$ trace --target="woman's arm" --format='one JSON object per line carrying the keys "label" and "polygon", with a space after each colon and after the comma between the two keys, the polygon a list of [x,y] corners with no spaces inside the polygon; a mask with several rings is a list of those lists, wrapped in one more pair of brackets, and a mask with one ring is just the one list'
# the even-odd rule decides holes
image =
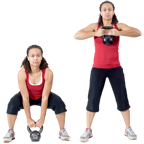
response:
{"label": "woman's arm", "polygon": [[126,36],[133,37],[137,37],[142,35],[141,31],[136,28],[132,27],[129,26],[123,23],[118,23],[120,24],[117,24],[119,31],[120,29],[119,34],[121,36]]}
{"label": "woman's arm", "polygon": [[23,105],[25,112],[27,118],[31,118],[30,110],[29,97],[29,96],[26,84],[26,74],[24,68],[22,68],[18,73],[18,84],[22,97],[23,101]]}
{"label": "woman's arm", "polygon": [[35,122],[36,121],[32,120],[30,112],[30,111],[29,96],[26,84],[26,75],[25,70],[23,67],[18,73],[18,84],[22,97],[23,102],[23,106],[25,111],[26,116],[28,125],[30,126],[28,127],[34,127],[35,126]]}
{"label": "woman's arm", "polygon": [[74,37],[76,39],[81,40],[96,36],[97,36],[97,32],[96,32],[98,24],[99,23],[93,23],[89,25],[85,28],[83,29],[82,29],[75,34]]}
{"label": "woman's arm", "polygon": [[48,68],[46,68],[45,77],[45,82],[42,95],[41,110],[41,114],[40,119],[36,122],[36,126],[39,127],[41,127],[43,125],[45,117],[48,104],[48,99],[52,88],[53,78],[53,72]]}

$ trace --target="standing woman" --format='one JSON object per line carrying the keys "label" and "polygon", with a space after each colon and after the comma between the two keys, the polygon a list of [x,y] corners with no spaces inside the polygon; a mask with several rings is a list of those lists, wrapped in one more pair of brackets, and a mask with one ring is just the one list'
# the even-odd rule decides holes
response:
{"label": "standing woman", "polygon": [[[83,142],[88,141],[88,139],[92,137],[92,133],[91,126],[95,113],[99,111],[99,104],[102,92],[106,78],[108,77],[109,80],[113,90],[116,100],[117,104],[117,108],[121,113],[124,119],[126,126],[125,132],[125,136],[128,136],[129,139],[135,139],[138,137],[137,136],[134,132],[130,126],[130,113],[129,109],[130,107],[127,95],[124,76],[123,69],[120,64],[119,59],[118,49],[119,43],[119,36],[123,36],[136,37],[141,36],[141,32],[137,29],[129,26],[123,23],[118,23],[117,17],[116,16],[114,12],[115,9],[114,4],[109,1],[106,1],[100,4],[100,15],[98,23],[93,23],[87,26],[86,28],[82,29],[75,34],[74,38],[80,40],[82,40],[87,38],[94,37],[95,46],[95,50],[94,63],[91,71],[90,82],[90,86],[88,95],[87,112],[87,127],[80,139]],[[113,42],[111,45],[106,45],[103,43],[102,36],[110,34],[114,35]],[[113,29],[107,30],[101,29],[101,26],[111,26],[115,28]]]}
{"label": "standing woman", "polygon": [[[24,108],[27,120],[27,123],[30,128],[33,127],[37,127],[41,128],[43,126],[45,118],[47,108],[48,108],[52,109],[55,113],[60,127],[59,138],[63,140],[69,140],[69,136],[66,131],[64,127],[65,123],[65,112],[67,111],[64,103],[60,97],[52,92],[51,91],[53,79],[53,72],[48,68],[48,64],[46,60],[43,57],[43,51],[41,47],[37,45],[33,45],[27,48],[27,55],[25,59],[23,61],[21,67],[23,66],[23,67],[18,73],[18,83],[20,91],[12,97],[9,103],[8,102],[7,114],[9,129],[3,139],[4,142],[9,142],[15,139],[14,126],[15,121],[17,117],[18,112],[19,110]],[[30,107],[30,106],[35,105],[41,106],[41,114],[40,119],[36,122],[31,118]]]}

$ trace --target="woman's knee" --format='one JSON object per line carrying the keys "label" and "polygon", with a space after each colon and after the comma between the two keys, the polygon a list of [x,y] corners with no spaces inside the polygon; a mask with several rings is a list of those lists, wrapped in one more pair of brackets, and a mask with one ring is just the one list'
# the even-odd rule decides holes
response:
{"label": "woman's knee", "polygon": [[128,105],[120,106],[118,105],[117,109],[120,111],[125,111],[129,109],[130,107],[129,103]]}
{"label": "woman's knee", "polygon": [[117,101],[117,109],[120,111],[124,111],[130,108],[129,101],[127,97],[127,95],[124,95],[126,96],[118,100]]}
{"label": "woman's knee", "polygon": [[59,108],[64,107],[65,107],[65,104],[62,99],[58,96],[57,97],[55,101],[55,106]]}
{"label": "woman's knee", "polygon": [[91,112],[99,112],[99,103],[93,102],[88,101],[86,109],[87,110]]}
{"label": "woman's knee", "polygon": [[23,108],[22,103],[22,98],[20,98],[19,93],[17,94],[11,98],[7,106],[7,112],[8,114],[12,114],[17,115],[18,111],[21,111],[19,110]]}
{"label": "woman's knee", "polygon": [[55,114],[59,114],[60,113],[68,111],[66,110],[66,106],[62,99],[57,95],[54,95],[53,98],[53,102],[52,100],[53,104],[53,107],[52,108],[55,112]]}

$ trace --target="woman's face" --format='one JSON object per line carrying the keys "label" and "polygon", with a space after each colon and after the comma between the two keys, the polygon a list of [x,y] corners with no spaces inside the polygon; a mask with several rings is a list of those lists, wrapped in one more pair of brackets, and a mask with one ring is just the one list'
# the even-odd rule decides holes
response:
{"label": "woman's face", "polygon": [[112,19],[114,14],[113,7],[110,3],[104,3],[101,8],[101,12],[100,13],[103,19],[108,20]]}
{"label": "woman's face", "polygon": [[41,50],[37,48],[34,48],[30,49],[27,57],[29,62],[30,62],[30,65],[34,67],[39,67],[41,63],[42,57]]}

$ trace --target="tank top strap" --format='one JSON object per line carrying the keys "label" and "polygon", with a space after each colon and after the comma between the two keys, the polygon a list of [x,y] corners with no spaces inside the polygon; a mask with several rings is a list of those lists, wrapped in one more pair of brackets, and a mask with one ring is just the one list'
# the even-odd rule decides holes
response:
{"label": "tank top strap", "polygon": [[24,67],[26,73],[28,73],[27,69]]}
{"label": "tank top strap", "polygon": [[[45,67],[42,71],[42,79],[45,80],[44,75],[45,77],[45,73],[46,69]],[[29,74],[26,68],[24,67],[26,74],[27,77],[26,80],[29,76]]]}
{"label": "tank top strap", "polygon": [[114,24],[115,29],[119,30],[118,29],[118,28],[117,24]]}
{"label": "tank top strap", "polygon": [[97,30],[101,27],[98,21],[98,25]]}
{"label": "tank top strap", "polygon": [[45,67],[42,71],[42,77],[44,81],[45,79],[45,77],[44,79],[45,75],[46,68]]}
{"label": "tank top strap", "polygon": [[24,67],[26,74],[26,80],[28,77],[28,72],[26,68]]}

